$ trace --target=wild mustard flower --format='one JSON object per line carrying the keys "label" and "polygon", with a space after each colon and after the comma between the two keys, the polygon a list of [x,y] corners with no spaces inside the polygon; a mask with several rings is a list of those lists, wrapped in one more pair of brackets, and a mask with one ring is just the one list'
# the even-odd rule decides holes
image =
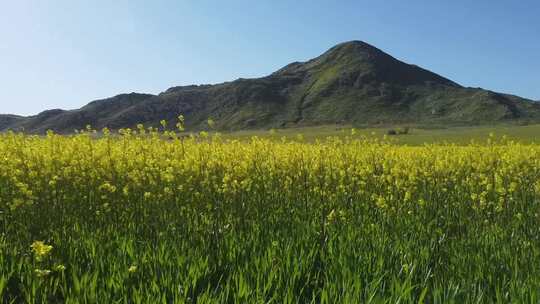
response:
{"label": "wild mustard flower", "polygon": [[53,248],[53,246],[45,244],[43,241],[34,241],[31,246],[30,246],[35,257],[38,261],[42,260],[48,256],[50,252]]}
{"label": "wild mustard flower", "polygon": [[43,269],[35,269],[34,271],[37,276],[40,277],[44,277],[48,276],[51,272],[51,270]]}
{"label": "wild mustard flower", "polygon": [[215,125],[215,121],[213,119],[209,118],[207,121],[208,126],[212,129],[213,129]]}
{"label": "wild mustard flower", "polygon": [[[332,245],[338,246],[350,233],[377,244],[390,230],[397,249],[385,264],[416,271],[422,268],[409,263],[415,256],[407,248],[423,244],[414,237],[437,238],[439,247],[452,251],[444,242],[452,238],[453,245],[459,246],[461,236],[513,233],[512,246],[521,246],[526,225],[537,221],[540,213],[534,203],[540,199],[540,146],[508,142],[459,146],[451,145],[400,146],[373,138],[365,139],[343,130],[344,138],[313,141],[283,137],[278,140],[258,137],[247,140],[212,139],[203,140],[194,133],[164,139],[156,128],[147,129],[141,124],[136,130],[125,129],[109,139],[91,135],[92,129],[73,136],[32,137],[13,133],[0,134],[0,221],[17,234],[11,238],[15,243],[19,233],[24,241],[31,234],[20,227],[39,227],[53,230],[64,225],[80,225],[77,229],[96,229],[97,233],[128,231],[129,235],[158,237],[156,242],[175,237],[190,244],[216,244],[221,249],[245,243],[234,243],[235,234],[250,238],[250,231],[273,231],[282,229],[288,233],[271,235],[258,245],[270,246],[269,255],[296,245],[286,238],[296,232],[296,224],[310,232],[326,225],[329,240],[340,240]],[[53,246],[37,240],[30,248],[38,269],[29,268],[34,276],[46,277],[66,270],[50,258]],[[74,261],[62,261],[72,270],[88,269]],[[129,264],[119,272],[136,273],[142,269]],[[392,244],[381,244],[379,253],[386,253]],[[178,131],[184,131],[184,118],[179,116]],[[401,239],[398,228],[410,234],[411,238]],[[465,224],[474,225],[469,229],[453,229]],[[85,230],[85,235],[92,239],[93,231]],[[27,215],[46,214],[42,219]],[[93,247],[81,241],[80,248]],[[393,261],[402,254],[404,261]],[[383,269],[392,274],[392,266]],[[232,247],[231,256],[239,252]],[[423,233],[413,235],[415,228]],[[529,238],[531,248],[537,245]],[[524,251],[509,251],[514,255]],[[341,269],[333,265],[327,269]],[[416,243],[405,243],[414,238]],[[65,232],[56,230],[56,236]],[[26,241],[20,246],[28,248]]]}

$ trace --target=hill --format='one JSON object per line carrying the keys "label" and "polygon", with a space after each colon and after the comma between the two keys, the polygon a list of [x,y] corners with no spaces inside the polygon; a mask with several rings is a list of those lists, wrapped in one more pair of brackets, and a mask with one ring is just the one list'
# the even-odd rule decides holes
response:
{"label": "hill", "polygon": [[392,124],[425,124],[464,125],[489,124],[502,122],[523,123],[540,121],[540,104],[516,96],[494,92],[478,88],[467,88],[441,76],[417,66],[405,63],[364,42],[352,41],[337,45],[318,57],[308,61],[292,63],[265,77],[252,79],[242,79],[214,85],[198,85],[173,87],[158,95],[131,93],[95,101],[77,110],[50,110],[31,117],[0,116],[0,130],[17,129],[40,133],[48,129],[65,133],[84,128],[88,123],[97,128],[107,127],[111,128],[132,127],[136,124],[155,125],[163,118],[173,123],[179,113],[185,114],[187,128],[202,129],[207,118],[212,117],[219,129],[228,130],[251,129],[330,124],[350,124],[362,126]]}
{"label": "hill", "polygon": [[10,126],[15,124],[20,121],[23,117],[15,115],[4,115],[0,114],[0,130],[4,129]]}

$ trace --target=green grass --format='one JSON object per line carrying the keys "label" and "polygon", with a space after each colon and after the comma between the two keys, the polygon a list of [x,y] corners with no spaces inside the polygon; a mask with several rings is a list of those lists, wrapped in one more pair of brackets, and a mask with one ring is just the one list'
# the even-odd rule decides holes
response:
{"label": "green grass", "polygon": [[[525,126],[509,125],[495,125],[493,126],[451,127],[437,128],[411,128],[409,134],[404,135],[386,136],[386,138],[397,144],[415,146],[433,143],[451,143],[461,145],[466,145],[472,142],[485,142],[491,135],[499,139],[505,136],[510,140],[525,144],[536,143],[540,143],[540,125],[529,125]],[[352,126],[327,126],[305,127],[283,129],[263,130],[251,130],[223,133],[223,138],[245,140],[253,136],[278,140],[284,137],[288,139],[298,139],[300,134],[302,139],[308,142],[312,142],[334,136],[343,138],[351,135]],[[400,128],[399,127],[390,126],[386,127],[372,128],[355,128],[356,137],[362,136],[382,139],[386,135],[388,130]]]}
{"label": "green grass", "polygon": [[[273,135],[263,132],[225,134],[225,138],[240,138],[240,142],[196,138],[163,140],[161,134],[91,138],[85,135],[66,137],[49,134],[43,137],[8,134],[0,135],[0,238],[0,302],[5,303],[537,303],[540,299],[540,162],[540,146],[513,145],[437,146],[413,147],[376,142],[332,140],[317,144],[244,139],[252,135],[295,137],[297,133],[306,133],[305,142],[332,135],[348,136],[350,129],[339,130],[325,127],[281,131]],[[463,132],[478,140],[505,127],[472,129],[416,130],[410,135],[396,136],[396,140],[446,133],[447,139]],[[46,254],[30,249],[37,240],[53,247]],[[375,131],[378,137],[387,129],[362,129],[359,136]],[[521,135],[534,132],[536,125],[516,132]]]}

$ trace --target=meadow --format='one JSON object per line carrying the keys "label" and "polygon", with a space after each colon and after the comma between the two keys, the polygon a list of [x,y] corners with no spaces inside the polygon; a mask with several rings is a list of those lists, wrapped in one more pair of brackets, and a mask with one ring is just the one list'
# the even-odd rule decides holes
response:
{"label": "meadow", "polygon": [[0,302],[7,303],[512,303],[539,303],[540,295],[540,144],[485,135],[468,145],[447,143],[412,145],[394,142],[415,136],[417,130],[389,141],[370,130],[337,130],[339,136],[318,139],[276,131],[267,136],[230,136],[203,132],[198,136],[180,137],[173,131],[142,128],[122,131],[117,136],[106,131],[98,139],[90,129],[68,137],[49,133],[45,137],[11,133],[0,134]]}
{"label": "meadow", "polygon": [[[540,143],[540,125],[536,124],[519,126],[514,124],[496,124],[487,126],[456,126],[452,127],[444,126],[432,126],[428,125],[410,126],[410,132],[405,135],[387,136],[386,140],[399,145],[421,146],[427,143],[436,144],[448,144],[467,145],[473,143],[483,143],[490,135],[500,138],[504,136],[516,142],[525,144]],[[247,130],[227,132],[223,132],[223,137],[229,139],[248,140],[255,136],[266,139],[279,140],[284,137],[289,140],[296,140],[299,136],[306,142],[313,142],[330,137],[337,137],[343,139],[351,135],[351,130],[355,129],[354,135],[382,139],[387,134],[389,130],[399,130],[409,126],[395,126],[365,127],[355,127],[351,125],[323,125],[321,126],[311,126],[281,129],[259,130]]]}

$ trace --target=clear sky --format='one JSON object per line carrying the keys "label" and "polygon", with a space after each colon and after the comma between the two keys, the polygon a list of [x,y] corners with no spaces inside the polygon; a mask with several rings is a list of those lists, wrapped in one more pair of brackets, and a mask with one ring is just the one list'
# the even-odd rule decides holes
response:
{"label": "clear sky", "polygon": [[540,0],[417,0],[371,1],[233,0],[221,1],[199,0],[195,1],[59,0],[0,0],[0,113],[35,114],[46,109],[56,108],[75,109],[93,100],[127,92],[158,93],[176,85],[214,83],[243,78],[264,76],[293,61],[300,61],[315,57],[337,43],[352,40],[363,40],[406,62],[416,64],[440,74],[466,86],[481,87],[540,100]]}

